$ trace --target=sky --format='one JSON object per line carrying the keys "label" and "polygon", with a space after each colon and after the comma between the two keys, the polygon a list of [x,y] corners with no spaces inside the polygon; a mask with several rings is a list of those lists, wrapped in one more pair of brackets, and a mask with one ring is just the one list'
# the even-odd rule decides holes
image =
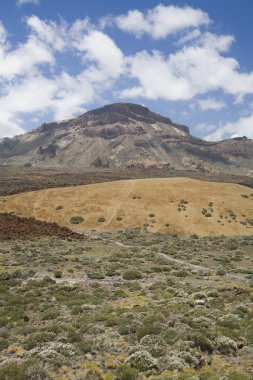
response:
{"label": "sky", "polygon": [[116,102],[127,102],[143,104],[154,111],[170,118],[175,122],[189,126],[191,134],[209,140],[218,140],[241,136],[253,137],[253,0],[192,0],[184,1],[126,0],[0,0],[0,138],[16,136],[36,128],[45,122],[72,118],[92,109]]}

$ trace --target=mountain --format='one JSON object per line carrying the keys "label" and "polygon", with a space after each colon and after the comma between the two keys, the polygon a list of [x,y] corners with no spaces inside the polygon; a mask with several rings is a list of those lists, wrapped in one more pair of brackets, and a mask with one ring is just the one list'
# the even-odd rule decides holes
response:
{"label": "mountain", "polygon": [[208,142],[192,136],[189,132],[189,128],[173,122],[168,118],[152,112],[148,108],[137,104],[125,103],[116,103],[93,110],[73,119],[43,124],[37,129],[19,136],[4,139],[0,144],[0,164],[5,165],[19,165],[45,167],[106,168],[125,167],[165,167],[179,169],[187,169],[206,172],[219,172],[249,175],[253,174],[253,141],[244,137],[215,142]]}

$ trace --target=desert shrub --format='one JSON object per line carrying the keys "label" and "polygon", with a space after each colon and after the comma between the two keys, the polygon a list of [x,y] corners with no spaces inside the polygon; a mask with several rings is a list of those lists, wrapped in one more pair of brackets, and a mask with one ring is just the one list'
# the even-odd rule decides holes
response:
{"label": "desert shrub", "polygon": [[215,323],[211,320],[211,319],[204,316],[199,316],[201,317],[194,318],[192,321],[193,326],[197,328],[206,329],[207,329]]}
{"label": "desert shrub", "polygon": [[92,370],[89,370],[85,377],[85,380],[103,380],[103,379],[100,373],[96,371]]}
{"label": "desert shrub", "polygon": [[103,216],[102,216],[98,218],[98,222],[102,223],[106,221],[105,217]]}
{"label": "desert shrub", "polygon": [[220,276],[224,276],[226,273],[223,269],[219,269],[216,271],[216,275]]}
{"label": "desert shrub", "polygon": [[0,367],[0,379],[3,380],[27,380],[27,366],[25,363],[19,364],[16,362],[13,362],[9,363]]}
{"label": "desert shrub", "polygon": [[60,210],[64,208],[62,205],[60,205],[56,207],[55,210]]}
{"label": "desert shrub", "polygon": [[251,380],[252,378],[252,377],[244,372],[239,371],[241,372],[236,371],[235,373],[234,371],[230,373],[227,376],[228,380]]}
{"label": "desert shrub", "polygon": [[144,336],[149,335],[159,335],[161,331],[161,330],[160,326],[154,323],[146,323],[139,327],[138,327],[136,331],[137,339],[140,341]]}
{"label": "desert shrub", "polygon": [[57,278],[62,278],[62,272],[58,270],[54,272],[54,277]]}
{"label": "desert shrub", "polygon": [[149,216],[151,218],[155,217],[155,214],[154,213],[150,213]]}
{"label": "desert shrub", "polygon": [[174,271],[173,274],[174,276],[179,277],[185,277],[189,274],[185,271],[187,270],[181,269],[180,270]]}
{"label": "desert shrub", "polygon": [[123,366],[123,367],[119,369],[119,376],[120,380],[136,380],[138,375],[138,371],[134,368],[126,366]]}
{"label": "desert shrub", "polygon": [[136,270],[129,270],[124,272],[122,277],[124,278],[122,279],[128,280],[132,280],[141,279],[142,277],[142,273],[140,271]]}
{"label": "desert shrub", "polygon": [[172,353],[172,355],[168,355],[164,357],[162,357],[159,361],[159,369],[162,371],[166,370],[181,371],[185,369],[186,365],[185,361],[181,358],[176,355],[177,354]]}
{"label": "desert shrub", "polygon": [[52,380],[51,375],[50,377],[44,365],[43,364],[39,362],[34,362],[28,366],[27,373],[27,380]]}
{"label": "desert shrub", "polygon": [[0,351],[4,350],[4,349],[8,348],[9,344],[8,340],[6,339],[1,339],[0,342]]}
{"label": "desert shrub", "polygon": [[153,358],[148,351],[144,350],[140,351],[137,351],[131,355],[126,359],[125,364],[131,367],[135,368],[140,371],[147,371],[157,367],[157,359]]}
{"label": "desert shrub", "polygon": [[88,340],[87,341],[83,341],[78,343],[77,346],[77,347],[79,350],[80,351],[84,354],[88,353],[92,351],[92,341]]}
{"label": "desert shrub", "polygon": [[84,220],[84,218],[80,216],[74,216],[70,218],[70,223],[73,224],[79,224],[83,222]]}
{"label": "desert shrub", "polygon": [[35,361],[36,362],[26,362],[22,363],[16,362],[10,362],[0,367],[0,379],[3,380],[52,380],[45,368],[40,363]]}
{"label": "desert shrub", "polygon": [[121,221],[122,219],[122,217],[121,216],[117,216],[116,219],[117,221]]}
{"label": "desert shrub", "polygon": [[240,318],[237,315],[233,314],[226,314],[218,318],[218,325],[232,329],[238,329],[239,327]]}
{"label": "desert shrub", "polygon": [[214,346],[211,340],[204,335],[200,333],[193,333],[188,336],[188,340],[193,342],[195,347],[199,349],[204,352],[212,353],[214,349]]}
{"label": "desert shrub", "polygon": [[176,329],[171,327],[171,328],[166,329],[163,333],[164,340],[169,344],[172,345],[179,339],[179,333]]}
{"label": "desert shrub", "polygon": [[97,280],[101,279],[104,279],[105,277],[103,273],[97,272],[91,272],[93,273],[88,273],[87,276],[91,279],[99,279]]}
{"label": "desert shrub", "polygon": [[53,308],[49,308],[49,309],[44,311],[41,315],[42,320],[51,320],[55,319],[59,316],[59,312],[55,309]]}
{"label": "desert shrub", "polygon": [[159,336],[155,335],[146,335],[141,339],[140,344],[154,357],[158,357],[156,358],[163,356],[165,353],[165,347],[163,339]]}
{"label": "desert shrub", "polygon": [[54,333],[50,332],[36,332],[38,333],[31,334],[24,344],[25,349],[30,350],[38,346],[40,346],[45,342],[53,341],[56,335]]}
{"label": "desert shrub", "polygon": [[202,291],[198,292],[192,293],[192,297],[194,300],[201,299],[205,299],[203,300],[207,299],[207,296],[205,292]]}
{"label": "desert shrub", "polygon": [[127,295],[125,291],[121,289],[119,289],[114,292],[114,297],[119,298],[123,298],[127,297]]}
{"label": "desert shrub", "polygon": [[231,339],[227,337],[223,336],[220,336],[215,339],[215,346],[218,351],[222,354],[227,355],[236,354],[237,350],[237,346],[235,342]]}
{"label": "desert shrub", "polygon": [[82,337],[81,334],[73,330],[72,330],[68,332],[68,342],[73,343],[77,343],[82,341]]}

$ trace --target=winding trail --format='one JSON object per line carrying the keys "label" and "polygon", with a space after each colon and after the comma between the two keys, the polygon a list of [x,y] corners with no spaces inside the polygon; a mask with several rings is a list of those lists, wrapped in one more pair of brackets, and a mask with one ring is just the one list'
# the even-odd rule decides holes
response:
{"label": "winding trail", "polygon": [[[172,262],[193,268],[199,270],[212,273],[215,274],[217,271],[217,269],[199,265],[196,265],[186,261],[185,260],[177,259],[166,254],[161,252],[156,253],[159,257],[164,259],[170,262]],[[239,276],[233,273],[229,272],[225,272],[224,277],[232,278],[233,279],[246,282],[252,284],[253,284],[253,280],[245,278],[246,277]],[[129,246],[115,240],[115,244],[126,248],[133,247],[135,246]]]}

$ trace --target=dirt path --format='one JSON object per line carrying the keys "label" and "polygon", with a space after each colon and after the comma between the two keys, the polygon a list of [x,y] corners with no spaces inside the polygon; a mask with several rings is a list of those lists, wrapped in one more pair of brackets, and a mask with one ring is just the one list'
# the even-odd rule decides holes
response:
{"label": "dirt path", "polygon": [[[195,269],[201,270],[206,272],[210,272],[214,274],[217,272],[217,269],[205,267],[203,266],[193,264],[183,260],[177,259],[174,258],[166,254],[160,252],[158,255],[168,261],[173,262],[187,266],[189,266]],[[228,277],[236,280],[243,281],[250,283],[253,283],[253,280],[245,278],[246,277],[239,276],[233,273],[227,272],[225,272],[224,277]]]}
{"label": "dirt path", "polygon": [[210,268],[199,265],[196,265],[180,259],[176,259],[166,254],[160,252],[160,253],[157,254],[162,258],[163,258],[168,261],[173,262],[187,266],[189,266],[195,269],[211,272],[215,272],[215,269]]}
{"label": "dirt path", "polygon": [[[71,284],[84,284],[95,283],[112,284],[115,282],[123,282],[127,281],[121,278],[115,278],[95,279],[91,279],[86,277],[80,278],[66,278],[62,277],[64,278],[53,278],[56,284],[62,284],[66,283]],[[46,275],[44,276],[38,276],[27,279],[21,281],[24,285],[28,283],[30,281],[42,281],[45,279]]]}
{"label": "dirt path", "polygon": [[115,201],[114,200],[112,205],[109,209],[109,216],[103,226],[104,227],[105,227],[109,226],[112,220],[116,217],[117,213],[121,206],[123,201],[127,198],[134,188],[134,182],[133,180],[129,180],[128,182],[127,180],[123,188],[119,194],[119,196]]}
{"label": "dirt path", "polygon": [[[196,265],[186,261],[179,259],[174,258],[164,253],[160,252],[158,253],[157,253],[159,257],[171,262],[177,263],[187,267],[187,266],[192,268],[195,269],[215,274],[217,271],[217,269],[199,265]],[[236,280],[243,281],[250,283],[253,283],[253,280],[245,278],[246,277],[239,276],[233,273],[227,272],[225,272],[224,277],[228,277]],[[119,246],[127,248],[131,247],[135,247],[133,246],[126,245],[120,242],[116,241],[115,244],[119,245]]]}

